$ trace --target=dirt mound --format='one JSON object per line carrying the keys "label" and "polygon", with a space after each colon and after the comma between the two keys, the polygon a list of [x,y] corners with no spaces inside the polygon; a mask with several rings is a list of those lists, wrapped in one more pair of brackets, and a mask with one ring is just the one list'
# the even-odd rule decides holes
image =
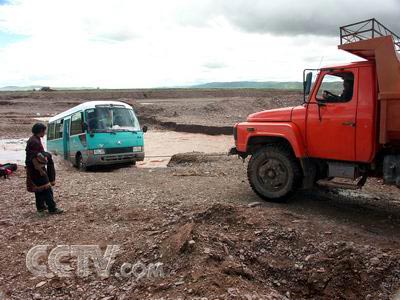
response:
{"label": "dirt mound", "polygon": [[[382,293],[375,292],[382,286],[391,286],[387,281],[392,282],[394,278],[398,278],[399,274],[390,267],[399,263],[392,261],[382,262],[382,271],[374,274],[371,268],[374,264],[379,264],[380,259],[369,252],[347,243],[330,243],[319,249],[314,244],[304,245],[293,253],[293,245],[305,242],[293,235],[288,239],[279,231],[278,234],[266,239],[261,244],[257,243],[251,249],[252,256],[244,258],[252,267],[260,271],[260,275],[266,280],[270,280],[277,285],[277,290],[285,290],[290,289],[295,298],[324,299],[332,297],[336,299],[372,299],[382,299]],[[267,255],[254,257],[254,253],[260,252],[260,248]],[[387,291],[389,296],[391,291]],[[391,277],[389,280],[386,276]]]}
{"label": "dirt mound", "polygon": [[400,277],[398,260],[371,247],[361,247],[354,243],[336,241],[317,242],[310,236],[305,235],[302,231],[278,224],[274,221],[264,222],[263,218],[256,209],[217,204],[203,211],[194,213],[186,224],[179,226],[171,237],[167,238],[164,243],[169,250],[164,264],[171,266],[170,272],[179,276],[190,286],[195,295],[202,296],[206,288],[214,294],[229,296],[234,294],[243,295],[257,295],[261,299],[269,299],[265,295],[266,288],[271,287],[269,295],[275,297],[271,299],[282,299],[289,298],[300,299],[388,299]]}
{"label": "dirt mound", "polygon": [[224,111],[224,108],[222,106],[215,103],[210,103],[206,105],[202,108],[202,110],[207,113],[213,113],[220,112]]}
{"label": "dirt mound", "polygon": [[217,223],[219,224],[224,223],[231,224],[235,223],[239,221],[239,217],[234,207],[232,206],[223,205],[219,204],[216,204],[211,207],[201,212],[195,214],[194,218],[195,222],[200,223],[206,223],[210,224]]}
{"label": "dirt mound", "polygon": [[176,230],[176,233],[167,240],[162,248],[163,250],[163,256],[166,258],[172,257],[184,252],[190,247],[194,226],[194,223],[187,223]]}
{"label": "dirt mound", "polygon": [[182,283],[191,288],[185,292],[196,297],[208,297],[212,295],[219,295],[220,299],[288,299],[272,287],[261,285],[256,273],[255,273],[234,256],[235,248],[235,242],[224,234],[224,227],[234,226],[235,227],[243,221],[240,216],[240,212],[232,206],[217,204],[205,210],[191,215],[185,224],[177,227],[171,236],[166,238],[161,249],[165,249],[162,256],[165,266],[169,266],[168,273],[180,278]]}
{"label": "dirt mound", "polygon": [[224,157],[226,155],[216,153],[212,154],[208,154],[201,152],[193,152],[189,153],[184,153],[176,154],[172,156],[170,162],[168,163],[168,167],[172,167],[182,165],[196,164],[210,162],[218,160]]}
{"label": "dirt mound", "polygon": [[[201,225],[215,225],[219,226],[222,224],[229,224],[235,226],[244,220],[240,217],[236,208],[230,205],[215,204],[204,210],[187,215],[182,218],[182,222],[186,222],[182,225],[178,225],[171,236],[165,240],[162,248],[168,252],[168,258],[176,259],[180,254],[192,252],[195,243],[194,239],[199,240],[200,237],[206,238],[207,232],[203,232],[199,229]],[[216,233],[215,238],[219,237],[223,237],[223,235]],[[171,256],[172,253],[175,257]]]}

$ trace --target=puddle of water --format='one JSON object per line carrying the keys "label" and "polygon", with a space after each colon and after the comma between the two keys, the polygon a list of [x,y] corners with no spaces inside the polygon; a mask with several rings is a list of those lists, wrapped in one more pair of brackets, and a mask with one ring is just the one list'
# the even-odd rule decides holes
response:
{"label": "puddle of water", "polygon": [[[224,135],[217,136],[213,136],[202,134],[184,133],[172,131],[150,131],[145,134],[145,151],[146,157],[145,161],[137,163],[138,167],[166,167],[172,155],[179,153],[194,152],[214,153],[219,152],[227,152],[233,143],[233,137]],[[157,156],[167,156],[165,157],[155,157]]]}
{"label": "puddle of water", "polygon": [[51,117],[37,117],[33,119],[41,122],[48,122],[49,121]]}
{"label": "puddle of water", "polygon": [[[0,140],[0,164],[9,163],[16,163],[19,165],[24,165],[25,163],[25,149],[28,138],[24,139],[4,139]],[[46,150],[46,140],[42,138],[42,142]]]}
{"label": "puddle of water", "polygon": [[[179,153],[193,152],[193,151],[206,153],[227,152],[229,148],[233,143],[233,138],[230,136],[212,136],[201,134],[183,133],[171,131],[150,131],[145,134],[145,151],[146,157],[145,161],[136,163],[138,167],[143,168],[166,167],[172,155]],[[26,139],[6,139],[0,140],[0,164],[10,162],[24,165],[25,154]],[[46,150],[46,138],[41,140]]]}
{"label": "puddle of water", "polygon": [[370,199],[374,199],[375,197],[376,196],[367,193],[362,190],[339,190],[338,193],[343,196],[346,197],[350,198],[353,197],[360,197]]}
{"label": "puddle of water", "polygon": [[3,139],[5,140],[0,140],[0,164],[9,163],[25,164],[24,163],[25,157],[25,153],[24,148],[26,144],[26,139]]}

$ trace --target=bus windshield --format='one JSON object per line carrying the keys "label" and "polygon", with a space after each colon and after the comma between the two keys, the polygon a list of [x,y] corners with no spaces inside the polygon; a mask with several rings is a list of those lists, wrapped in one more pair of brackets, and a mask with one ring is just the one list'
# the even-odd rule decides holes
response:
{"label": "bus windshield", "polygon": [[86,110],[86,119],[89,131],[95,131],[99,132],[104,131],[140,131],[140,126],[138,121],[132,109],[124,108],[126,107],[104,106],[100,106],[93,109]]}

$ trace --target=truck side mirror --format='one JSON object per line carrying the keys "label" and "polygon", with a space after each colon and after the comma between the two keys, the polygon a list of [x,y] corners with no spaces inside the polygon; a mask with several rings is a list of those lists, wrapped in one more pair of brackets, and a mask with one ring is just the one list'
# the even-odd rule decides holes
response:
{"label": "truck side mirror", "polygon": [[310,73],[307,73],[305,82],[304,83],[304,93],[305,95],[309,95],[311,90],[312,80],[313,73],[312,72],[308,72]]}
{"label": "truck side mirror", "polygon": [[143,126],[142,130],[144,134],[145,133],[148,131],[148,127],[146,126],[147,125]]}

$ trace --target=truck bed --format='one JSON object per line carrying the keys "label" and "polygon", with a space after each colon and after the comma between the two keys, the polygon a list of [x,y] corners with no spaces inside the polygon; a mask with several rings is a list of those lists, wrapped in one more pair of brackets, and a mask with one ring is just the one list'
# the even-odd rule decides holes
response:
{"label": "truck bed", "polygon": [[[375,63],[378,86],[378,96],[377,94],[380,123],[379,130],[379,143],[383,145],[388,145],[393,144],[400,145],[400,57],[398,53],[400,49],[400,38],[374,19],[341,27],[341,45],[339,45],[339,49],[343,50]],[[360,30],[355,30],[353,26],[358,26]],[[372,27],[370,29],[366,29],[367,25]]]}

